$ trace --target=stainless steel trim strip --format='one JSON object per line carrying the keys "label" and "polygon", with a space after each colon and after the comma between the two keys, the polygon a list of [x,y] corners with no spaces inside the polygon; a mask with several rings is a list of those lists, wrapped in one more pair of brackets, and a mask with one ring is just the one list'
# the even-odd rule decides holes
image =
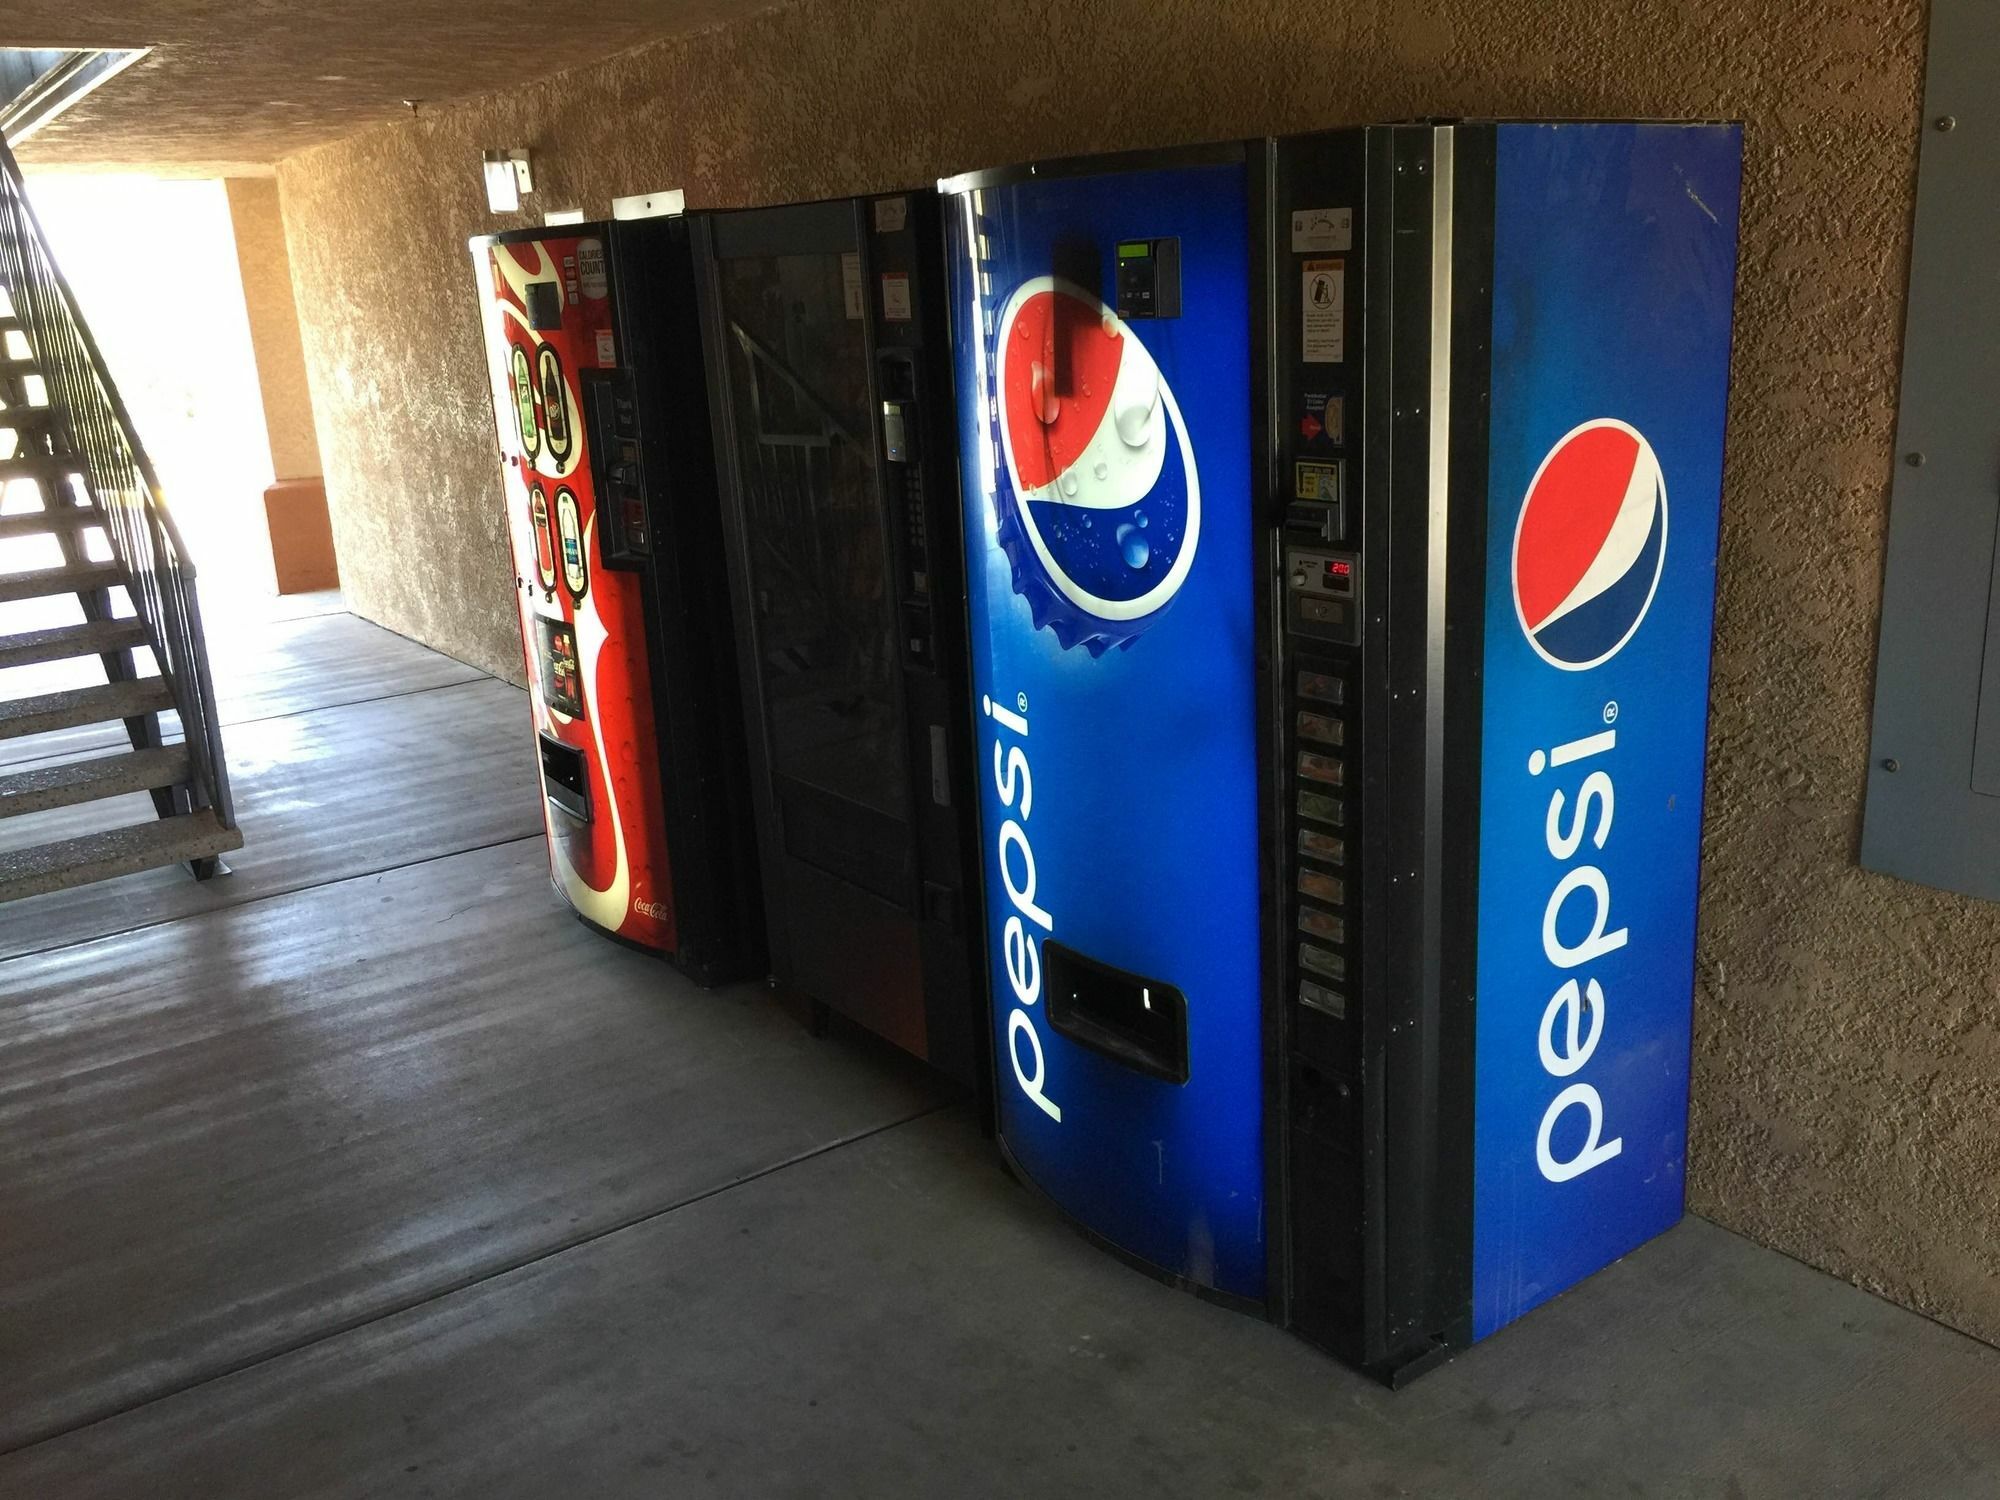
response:
{"label": "stainless steel trim strip", "polygon": [[1435,127],[1432,139],[1431,331],[1428,428],[1428,566],[1425,637],[1425,733],[1423,869],[1424,1010],[1435,1019],[1441,999],[1442,898],[1446,600],[1450,471],[1454,147],[1453,127]]}

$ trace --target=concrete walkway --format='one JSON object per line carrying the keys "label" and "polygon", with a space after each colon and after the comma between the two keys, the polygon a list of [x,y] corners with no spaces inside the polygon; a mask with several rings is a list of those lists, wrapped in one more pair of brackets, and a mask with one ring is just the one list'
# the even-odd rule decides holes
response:
{"label": "concrete walkway", "polygon": [[1385,1392],[1267,1327],[1166,1290],[1090,1249],[1007,1180],[963,1112],[901,1056],[856,1034],[816,1041],[754,986],[710,994],[580,928],[548,890],[522,695],[342,613],[276,623],[217,660],[247,844],[231,877],[200,888],[173,870],[1,910],[0,995],[0,1496],[555,1496],[1978,1496],[2000,1495],[2000,1354],[1695,1220],[1401,1394]]}

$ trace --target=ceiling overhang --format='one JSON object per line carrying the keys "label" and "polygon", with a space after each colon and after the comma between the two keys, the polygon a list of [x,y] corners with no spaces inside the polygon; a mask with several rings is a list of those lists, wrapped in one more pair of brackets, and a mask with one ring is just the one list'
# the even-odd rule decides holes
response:
{"label": "ceiling overhang", "polygon": [[0,46],[0,137],[10,149],[15,148],[112,77],[140,59],[146,49],[93,49],[17,48]]}
{"label": "ceiling overhang", "polygon": [[0,46],[59,53],[137,51],[137,58],[42,121],[17,154],[30,171],[131,171],[180,177],[267,173],[283,157],[410,115],[409,99],[420,109],[516,89],[633,48],[769,10],[782,0],[502,0],[239,0],[95,0],[0,0]]}

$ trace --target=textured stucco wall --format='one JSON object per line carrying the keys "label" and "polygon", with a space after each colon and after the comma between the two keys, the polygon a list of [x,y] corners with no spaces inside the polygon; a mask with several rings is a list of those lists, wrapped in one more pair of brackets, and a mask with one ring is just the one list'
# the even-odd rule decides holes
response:
{"label": "textured stucco wall", "polygon": [[1694,1207],[1773,1245],[1992,1340],[2000,1329],[2000,909],[1862,873],[1855,866],[1921,85],[1922,0],[1239,0],[1082,0],[979,8],[935,0],[814,0],[287,160],[279,169],[348,587],[363,612],[496,671],[520,673],[465,237],[493,225],[479,198],[479,148],[527,144],[538,151],[537,209],[573,203],[600,213],[612,194],[680,184],[693,206],[775,201],[920,183],[941,172],[1052,153],[1132,147],[1424,114],[1734,117],[1747,121],[1742,263],[1714,690],[1692,1166]]}
{"label": "textured stucco wall", "polygon": [[294,292],[294,286],[275,181],[268,178],[234,178],[225,183],[274,474],[281,480],[319,476],[321,467]]}

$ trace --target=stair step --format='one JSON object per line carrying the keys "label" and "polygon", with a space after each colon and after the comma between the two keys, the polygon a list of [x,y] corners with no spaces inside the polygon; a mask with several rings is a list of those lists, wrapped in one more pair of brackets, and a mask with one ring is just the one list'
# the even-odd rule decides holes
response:
{"label": "stair step", "polygon": [[175,785],[189,779],[189,757],[185,746],[171,746],[90,758],[0,775],[0,818],[54,809],[89,801]]}
{"label": "stair step", "polygon": [[60,504],[44,510],[0,514],[0,539],[42,534],[103,524],[102,513],[94,506]]}
{"label": "stair step", "polygon": [[108,652],[141,648],[151,644],[145,624],[136,619],[112,619],[24,632],[0,637],[0,669]]}
{"label": "stair step", "polygon": [[19,479],[31,478],[44,481],[66,474],[83,472],[83,460],[72,455],[26,454],[0,459],[0,484]]}
{"label": "stair step", "polygon": [[0,375],[15,376],[38,373],[40,368],[38,360],[31,356],[17,357],[7,356],[0,352]]}
{"label": "stair step", "polygon": [[211,809],[0,853],[0,902],[20,899],[171,864],[220,855],[240,847],[243,839],[239,830],[224,828]]}
{"label": "stair step", "polygon": [[0,430],[11,429],[22,431],[45,431],[53,420],[54,408],[46,406],[19,405],[15,406],[0,406]]}
{"label": "stair step", "polygon": [[124,580],[121,568],[114,562],[88,562],[80,564],[32,570],[10,575],[0,575],[0,603],[67,593],[76,593],[121,585]]}
{"label": "stair step", "polygon": [[0,701],[0,739],[10,739],[43,732],[133,717],[174,708],[171,692],[162,678],[148,677],[4,701]]}

